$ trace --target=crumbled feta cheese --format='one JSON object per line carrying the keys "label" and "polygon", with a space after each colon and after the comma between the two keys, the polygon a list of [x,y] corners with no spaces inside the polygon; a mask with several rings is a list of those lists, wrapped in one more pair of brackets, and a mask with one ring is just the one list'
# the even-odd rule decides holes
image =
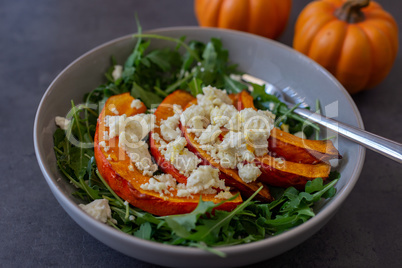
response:
{"label": "crumbled feta cheese", "polygon": [[131,106],[130,104],[131,108],[140,109],[142,106],[142,102],[140,100],[136,99],[134,99],[131,104]]}
{"label": "crumbled feta cheese", "polygon": [[166,145],[167,143],[162,139],[161,138],[159,134],[154,132],[152,132],[151,136],[154,140],[155,142],[160,144],[161,145]]}
{"label": "crumbled feta cheese", "polygon": [[229,188],[225,186],[224,180],[219,179],[219,170],[214,168],[209,165],[203,165],[194,170],[189,178],[188,176],[186,187],[180,187],[180,185],[176,196],[183,197],[188,196],[192,194],[213,194],[218,193],[216,189],[220,189],[226,191],[224,192],[229,192]]}
{"label": "crumbled feta cheese", "polygon": [[181,135],[181,131],[179,127],[180,115],[182,111],[181,107],[179,105],[175,105],[173,106],[175,113],[175,114],[165,120],[162,120],[160,126],[162,137],[167,141],[171,141],[175,139],[179,136]]}
{"label": "crumbled feta cheese", "polygon": [[116,115],[119,115],[119,111],[117,109],[114,105],[109,105],[109,110]]}
{"label": "crumbled feta cheese", "polygon": [[110,220],[115,223],[117,222],[111,217],[111,211],[108,200],[106,199],[97,199],[86,205],[82,204],[79,205],[85,212],[95,219],[104,223],[105,223],[109,220]]}
{"label": "crumbled feta cheese", "polygon": [[243,163],[238,163],[237,168],[238,166],[238,172],[240,177],[244,182],[249,183],[255,181],[262,173],[260,169],[253,163],[249,163],[244,165]]}
{"label": "crumbled feta cheese", "polygon": [[142,143],[141,145],[132,147],[130,146],[124,146],[123,150],[124,149],[130,158],[130,160],[134,163],[136,168],[142,171],[143,175],[150,176],[152,176],[154,172],[158,169],[157,165],[153,163],[152,158],[149,152],[147,143]]}
{"label": "crumbled feta cheese", "polygon": [[220,191],[215,197],[215,198],[220,199],[228,199],[232,197],[233,196],[232,193],[231,193],[228,191]]}
{"label": "crumbled feta cheese", "polygon": [[274,126],[274,117],[272,113],[268,111],[264,111],[260,110],[256,111],[250,108],[240,111],[240,116],[244,124],[244,132],[247,138],[247,140],[254,149],[255,154],[258,156],[262,156],[268,152],[268,140],[270,133]]}
{"label": "crumbled feta cheese", "polygon": [[125,150],[131,160],[139,170],[143,171],[143,175],[151,176],[158,169],[156,164],[152,163],[152,158],[148,149],[148,144],[143,141],[148,134],[154,127],[155,115],[149,114],[139,114],[128,117],[124,114],[120,116],[105,116],[105,126],[109,127],[109,139],[119,136],[119,147]]}
{"label": "crumbled feta cheese", "polygon": [[57,116],[55,118],[55,122],[57,126],[64,130],[67,130],[69,125],[70,125],[71,122],[72,121],[63,117]]}
{"label": "crumbled feta cheese", "polygon": [[191,173],[198,165],[202,161],[197,156],[186,148],[187,142],[184,137],[178,136],[175,140],[165,145],[160,146],[160,151],[166,160],[172,163],[173,165],[178,171],[188,177]]}
{"label": "crumbled feta cheese", "polygon": [[112,76],[115,81],[119,79],[120,78],[121,78],[123,70],[123,66],[119,65],[115,65],[112,73]]}
{"label": "crumbled feta cheese", "polygon": [[219,170],[208,165],[206,166],[200,166],[191,173],[187,180],[187,184],[178,183],[172,175],[166,174],[158,175],[150,178],[148,182],[141,185],[140,187],[145,190],[154,191],[158,193],[162,196],[170,194],[172,195],[172,191],[177,190],[176,196],[183,197],[193,198],[192,194],[216,194],[218,190],[222,190],[214,197],[220,199],[227,199],[233,196],[225,185],[224,180],[219,180]]}
{"label": "crumbled feta cheese", "polygon": [[274,158],[275,162],[277,162],[279,164],[284,164],[284,160],[281,158]]}
{"label": "crumbled feta cheese", "polygon": [[209,116],[209,112],[216,106],[220,106],[225,103],[228,104],[232,104],[232,100],[230,98],[224,90],[220,90],[214,87],[209,86],[203,88],[203,93],[205,94],[201,94],[197,95],[197,103],[198,105],[203,107],[207,112],[207,116]]}
{"label": "crumbled feta cheese", "polygon": [[222,132],[221,128],[218,126],[213,125],[209,125],[201,134],[199,138],[196,137],[196,141],[197,141],[201,144],[208,144],[215,143],[215,142],[218,137]]}
{"label": "crumbled feta cheese", "polygon": [[211,110],[210,114],[211,124],[221,127],[225,126],[226,128],[231,129],[228,124],[232,118],[236,116],[239,113],[233,105],[228,105],[224,103],[219,107],[215,107]]}
{"label": "crumbled feta cheese", "polygon": [[111,147],[107,146],[105,141],[101,141],[100,143],[99,141],[99,146],[103,147],[105,152],[108,152],[110,148]]}
{"label": "crumbled feta cheese", "polygon": [[128,167],[129,171],[134,171],[134,167],[131,163]]}
{"label": "crumbled feta cheese", "polygon": [[206,114],[204,108],[199,105],[193,105],[189,107],[181,114],[181,118],[180,118],[182,125],[194,130],[194,133],[198,136],[200,135],[202,130],[209,124],[209,120]]}
{"label": "crumbled feta cheese", "polygon": [[235,132],[231,131],[226,134],[221,143],[217,146],[218,150],[217,156],[221,159],[220,164],[226,168],[230,168],[234,169],[239,161],[241,162],[244,161],[252,162],[255,157],[253,153],[248,150],[247,143],[243,132]]}
{"label": "crumbled feta cheese", "polygon": [[129,133],[128,137],[130,142],[137,142],[142,139],[146,137],[150,131],[154,128],[155,120],[155,115],[149,114],[139,114],[132,116],[128,117],[124,114],[120,116],[105,116],[105,126],[109,128],[109,138],[111,139],[117,136],[121,136],[123,132]]}
{"label": "crumbled feta cheese", "polygon": [[109,135],[108,131],[104,131],[103,134],[104,132],[103,139],[108,141],[110,138],[109,139]]}
{"label": "crumbled feta cheese", "polygon": [[168,174],[160,174],[162,175],[157,175],[149,179],[150,180],[146,183],[141,185],[140,187],[145,190],[153,191],[157,192],[162,195],[170,193],[171,188],[175,189],[177,184],[175,179],[172,175]]}

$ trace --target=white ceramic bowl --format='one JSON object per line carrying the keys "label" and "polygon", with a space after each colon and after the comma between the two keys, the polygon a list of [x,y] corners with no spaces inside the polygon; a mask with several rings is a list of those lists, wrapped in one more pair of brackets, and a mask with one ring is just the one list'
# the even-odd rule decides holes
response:
{"label": "white ceramic bowl", "polygon": [[[257,242],[241,245],[219,248],[227,254],[227,258],[221,258],[198,249],[166,245],[137,238],[116,230],[93,219],[80,209],[77,204],[81,202],[70,194],[76,190],[67,181],[58,170],[54,153],[52,136],[56,128],[54,121],[55,116],[64,116],[70,108],[70,99],[77,104],[82,102],[83,95],[104,82],[103,75],[109,66],[111,56],[114,55],[119,63],[123,62],[133,49],[135,42],[131,36],[125,36],[102,45],[88,52],[69,65],[50,85],[43,97],[37,111],[34,128],[34,142],[36,155],[43,174],[51,190],[64,209],[79,225],[97,239],[114,249],[138,259],[160,265],[191,267],[197,266],[239,266],[253,263],[270,258],[291,249],[311,236],[330,220],[354,187],[363,165],[365,152],[363,147],[342,138],[337,139],[337,147],[344,158],[337,167],[342,176],[336,186],[338,193],[330,201],[322,202],[317,208],[317,215],[305,223],[283,234]],[[187,40],[195,39],[206,42],[212,37],[220,38],[225,48],[229,50],[231,61],[239,64],[239,69],[282,87],[290,86],[306,97],[307,102],[313,105],[318,97],[328,113],[338,113],[336,119],[349,124],[363,128],[361,117],[354,103],[346,91],[333,76],[313,61],[282,44],[257,36],[240,32],[211,28],[182,27],[153,30],[152,33],[175,37],[187,36]],[[174,44],[159,40],[151,40],[151,47],[175,46]]]}

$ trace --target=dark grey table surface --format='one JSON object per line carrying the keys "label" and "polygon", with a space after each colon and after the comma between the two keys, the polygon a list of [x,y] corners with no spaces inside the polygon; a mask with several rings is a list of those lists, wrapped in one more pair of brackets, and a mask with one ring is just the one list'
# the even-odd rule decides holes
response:
{"label": "dark grey table surface", "polygon": [[[136,31],[134,13],[138,15],[144,30],[172,26],[197,25],[193,10],[193,1],[173,0],[113,0],[84,0],[55,1],[49,0],[0,0],[0,78],[1,88],[0,109],[0,168],[1,172],[0,195],[0,267],[74,266],[125,267],[152,267],[152,265],[133,259],[107,247],[83,231],[64,211],[53,196],[39,169],[33,147],[32,132],[35,113],[40,100],[47,87],[60,71],[81,54],[104,42]],[[327,225],[298,247],[272,259],[251,267],[284,267],[307,266],[322,267],[402,267],[402,166],[375,153],[367,151],[364,169],[354,190],[340,210]],[[362,116],[367,130],[402,143],[402,54],[400,50],[394,66],[386,80],[372,90],[353,96]],[[304,0],[295,0],[288,28],[279,41],[291,46],[295,20],[301,9],[310,1]],[[398,24],[402,28],[402,1],[382,0],[383,7],[396,17]]]}

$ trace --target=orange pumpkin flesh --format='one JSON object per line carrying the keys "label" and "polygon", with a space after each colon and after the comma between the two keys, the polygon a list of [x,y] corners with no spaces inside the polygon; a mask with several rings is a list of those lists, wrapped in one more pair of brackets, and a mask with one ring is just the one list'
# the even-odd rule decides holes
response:
{"label": "orange pumpkin flesh", "polygon": [[[103,139],[102,131],[107,131],[109,127],[105,127],[104,118],[108,115],[116,115],[106,108],[113,104],[120,114],[125,114],[129,116],[146,111],[145,105],[139,109],[135,109],[131,108],[131,104],[134,99],[127,93],[119,95],[113,96],[108,99],[99,117],[94,140],[95,159],[100,173],[112,189],[122,198],[134,206],[153,214],[158,215],[167,215],[188,213],[195,209],[199,201],[200,195],[193,195],[195,198],[184,198],[176,196],[176,191],[171,191],[174,196],[166,196],[162,197],[156,192],[141,189],[141,185],[149,181],[150,177],[144,175],[135,167],[130,171],[128,167],[131,163],[129,157],[118,146],[118,137],[111,139],[106,142],[110,145],[110,149],[106,152],[99,144]],[[231,211],[243,201],[239,195],[235,200],[223,204],[216,209]],[[202,195],[203,201],[211,201],[215,203],[222,201],[213,197],[216,195]]]}
{"label": "orange pumpkin flesh", "polygon": [[269,149],[272,155],[276,157],[282,157],[289,161],[299,163],[310,164],[314,164],[322,162],[327,162],[332,159],[338,159],[342,158],[338,151],[336,149],[331,141],[327,140],[313,140],[303,139],[281,130],[277,128],[275,128],[271,131],[271,135],[268,141],[269,145]]}
{"label": "orange pumpkin flesh", "polygon": [[255,0],[251,1],[247,0],[195,0],[194,6],[196,15],[200,25],[206,27],[217,27],[244,31],[270,38],[275,39],[282,33],[286,26],[290,13],[292,0]]}
{"label": "orange pumpkin flesh", "polygon": [[260,169],[262,173],[258,180],[273,186],[284,187],[288,187],[292,186],[302,190],[307,182],[314,179],[319,177],[325,179],[327,178],[330,172],[331,167],[329,164],[323,163],[313,165],[309,164],[295,163],[290,161],[284,160],[280,161],[276,161],[275,158],[268,155],[261,157],[256,157],[255,161],[258,165],[262,165]]}
{"label": "orange pumpkin flesh", "polygon": [[320,64],[333,74],[345,87],[351,93],[355,93],[365,89],[373,87],[382,81],[388,74],[396,57],[398,49],[398,27],[392,16],[381,8],[375,1],[363,0],[348,1],[344,0],[322,0],[312,2],[303,9],[296,22],[293,47],[311,58]]}

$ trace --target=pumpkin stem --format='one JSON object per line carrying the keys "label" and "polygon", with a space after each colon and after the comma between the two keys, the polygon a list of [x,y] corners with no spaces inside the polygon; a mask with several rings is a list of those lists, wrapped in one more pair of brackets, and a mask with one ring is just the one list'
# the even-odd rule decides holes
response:
{"label": "pumpkin stem", "polygon": [[365,18],[364,13],[360,10],[365,7],[366,7],[370,4],[370,0],[350,0],[346,2],[343,5],[335,11],[335,16],[341,20],[343,20],[349,23],[357,23],[363,21]]}

